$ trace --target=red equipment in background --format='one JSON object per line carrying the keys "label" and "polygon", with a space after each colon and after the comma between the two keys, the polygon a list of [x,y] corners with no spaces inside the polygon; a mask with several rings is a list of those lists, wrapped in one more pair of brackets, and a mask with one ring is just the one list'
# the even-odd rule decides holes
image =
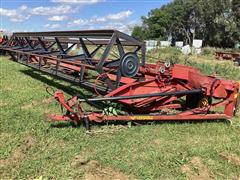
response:
{"label": "red equipment in background", "polygon": [[3,44],[5,44],[8,40],[8,35],[7,35],[2,31],[0,31],[0,45]]}
{"label": "red equipment in background", "polygon": [[240,66],[240,53],[224,52],[215,52],[215,56],[217,60],[228,60],[233,61],[236,66]]}
{"label": "red equipment in background", "polygon": [[[3,31],[0,31],[0,45],[5,44],[8,40],[8,36],[6,34],[5,35]],[[0,49],[0,54],[5,55],[5,51],[4,51]]]}
{"label": "red equipment in background", "polygon": [[221,60],[229,60],[233,61],[237,58],[240,57],[240,53],[236,53],[226,52],[218,52],[220,51],[216,52],[215,51],[215,55],[216,59]]}
{"label": "red equipment in background", "polygon": [[[51,121],[68,121],[78,124],[83,122],[88,130],[90,122],[117,121],[154,121],[173,120],[177,121],[188,120],[206,120],[229,119],[235,115],[238,104],[239,83],[229,80],[224,80],[211,76],[202,75],[196,68],[159,61],[154,64],[145,63],[145,44],[128,35],[115,30],[90,30],[88,31],[66,31],[27,33],[15,33],[9,41],[1,47],[10,54],[13,60],[20,63],[64,79],[80,86],[86,87],[95,92],[98,96],[94,98],[83,98],[78,95],[74,96],[66,101],[62,92],[58,91],[54,95],[56,100],[66,109],[65,115],[49,115]],[[110,102],[122,103],[123,109],[120,113],[112,107],[95,112],[89,112],[84,110],[81,104],[85,102],[90,103],[103,102]],[[73,55],[70,53],[75,46],[81,47],[81,53]]]}

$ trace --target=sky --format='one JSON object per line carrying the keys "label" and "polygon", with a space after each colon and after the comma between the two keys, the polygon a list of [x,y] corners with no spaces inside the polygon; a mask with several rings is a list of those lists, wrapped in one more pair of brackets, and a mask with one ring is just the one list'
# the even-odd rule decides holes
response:
{"label": "sky", "polygon": [[33,31],[44,31],[67,30],[96,29],[117,29],[126,33],[130,33],[133,26],[141,24],[141,16],[146,16],[151,9],[158,8],[165,4],[169,3],[172,0],[0,0],[0,14],[1,18],[0,29],[8,32]]}

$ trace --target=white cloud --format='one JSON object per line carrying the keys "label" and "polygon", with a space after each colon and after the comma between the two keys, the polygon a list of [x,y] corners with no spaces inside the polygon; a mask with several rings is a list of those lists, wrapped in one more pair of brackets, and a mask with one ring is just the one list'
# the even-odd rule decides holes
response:
{"label": "white cloud", "polygon": [[46,24],[42,26],[49,29],[56,29],[61,27],[61,25],[59,24]]}
{"label": "white cloud", "polygon": [[[51,2],[60,3],[54,6],[45,6],[33,7],[29,8],[28,6],[24,5],[22,5],[15,9],[12,9],[0,8],[0,16],[2,16],[6,17],[12,22],[22,22],[28,19],[32,16],[38,15],[39,16],[48,16],[48,20],[51,21],[58,22],[63,21],[68,19],[67,14],[73,14],[78,12],[81,7],[81,6],[94,4],[96,3],[106,1],[104,0],[51,0]],[[106,20],[104,18],[104,20],[100,18],[95,18],[91,20],[92,22],[97,21],[101,22]],[[79,21],[75,21],[76,25]]]}
{"label": "white cloud", "polygon": [[21,22],[26,20],[30,18],[30,15],[27,14],[27,11],[28,7],[24,5],[22,6],[17,9],[8,9],[0,8],[0,16],[5,16],[9,18],[11,20],[9,21],[16,22]]}
{"label": "white cloud", "polygon": [[133,14],[133,12],[129,10],[127,11],[123,11],[115,14],[111,14],[107,15],[106,19],[113,20],[122,20],[126,18],[127,18]]}
{"label": "white cloud", "polygon": [[133,28],[133,27],[138,23],[134,21],[130,21],[129,17],[133,14],[133,12],[129,10],[125,11],[122,11],[118,13],[105,15],[106,16],[99,17],[95,16],[89,19],[78,19],[74,20],[67,25],[69,27],[79,26],[80,27],[85,29],[89,29],[91,26],[91,29],[97,28],[104,29],[116,29],[123,32],[130,34]]}
{"label": "white cloud", "polygon": [[48,6],[44,7],[42,6],[33,8],[31,11],[31,14],[37,15],[41,15],[45,16],[43,15],[49,16],[53,15],[66,14],[74,13],[76,11],[69,5],[60,5],[58,6]]}
{"label": "white cloud", "polygon": [[103,0],[51,0],[51,2],[59,3],[72,4],[89,5],[94,4],[105,1]]}
{"label": "white cloud", "polygon": [[99,17],[95,16],[89,19],[78,19],[74,20],[67,25],[69,26],[76,26],[83,25],[81,26],[90,25],[102,23],[107,23],[115,21],[121,21],[125,20],[133,14],[133,12],[129,10],[125,11],[124,11],[114,14],[109,14],[105,16],[101,17]]}
{"label": "white cloud", "polygon": [[68,19],[68,17],[67,16],[63,16],[55,15],[56,16],[49,17],[48,20],[51,21],[63,21]]}
{"label": "white cloud", "polygon": [[25,5],[23,5],[15,9],[10,9],[0,8],[0,16],[3,16],[8,17],[11,22],[22,22],[28,19],[33,15],[46,16],[51,16],[53,17],[49,17],[48,20],[53,21],[62,21],[68,19],[66,18],[68,17],[61,14],[66,14],[75,13],[77,10],[77,8],[74,8],[69,5],[48,6],[42,6],[33,8],[29,8]]}
{"label": "white cloud", "polygon": [[113,22],[102,26],[99,28],[104,29],[116,29],[122,32],[129,34],[131,34],[133,27],[137,25],[138,23],[134,21],[129,21],[127,22],[117,22],[113,23]]}
{"label": "white cloud", "polygon": [[77,25],[82,25],[83,26],[88,25],[88,20],[80,19],[76,19],[78,20],[74,20],[74,21],[68,25],[72,26]]}
{"label": "white cloud", "polygon": [[29,8],[25,5],[23,5],[19,7],[19,10],[24,11],[28,9]]}

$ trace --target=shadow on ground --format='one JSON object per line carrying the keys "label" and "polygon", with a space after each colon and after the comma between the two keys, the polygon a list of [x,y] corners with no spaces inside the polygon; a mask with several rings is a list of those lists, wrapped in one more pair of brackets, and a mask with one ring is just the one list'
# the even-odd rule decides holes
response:
{"label": "shadow on ground", "polygon": [[[57,80],[61,80],[61,78],[58,78],[58,77],[50,79],[42,75],[49,75],[49,74],[42,72],[33,70],[29,69],[31,70],[21,70],[20,72],[46,84],[50,86],[50,87],[54,87],[57,90],[61,90],[70,95],[73,96],[77,95],[84,99],[90,98],[94,97],[87,94],[91,94],[91,91],[84,89],[87,93],[84,93],[80,90],[76,90],[76,88],[77,86],[72,84],[70,85],[64,85],[59,82],[57,82]],[[107,105],[105,103],[97,102],[93,103],[91,102],[87,102],[88,104],[97,108],[101,109]],[[81,88],[80,86],[79,88]]]}

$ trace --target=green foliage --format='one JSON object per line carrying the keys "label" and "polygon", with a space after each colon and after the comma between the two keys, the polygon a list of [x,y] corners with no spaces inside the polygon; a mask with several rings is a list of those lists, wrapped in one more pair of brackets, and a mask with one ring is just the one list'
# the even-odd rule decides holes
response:
{"label": "green foliage", "polygon": [[103,113],[103,115],[112,116],[117,116],[118,114],[117,109],[111,106],[109,107],[104,108]]}
{"label": "green foliage", "polygon": [[179,40],[183,40],[186,44],[191,44],[193,38],[198,38],[203,39],[205,45],[220,47],[234,47],[235,44],[240,41],[240,21],[239,0],[234,0],[230,1],[226,0],[222,1],[222,0],[175,0],[168,4],[156,9],[151,10],[147,16],[142,18],[143,25],[140,27],[138,26],[133,29],[133,35],[142,39],[166,39],[170,34],[173,38],[173,41]]}
{"label": "green foliage", "polygon": [[132,36],[140,40],[144,40],[145,36],[146,36],[145,33],[144,29],[143,28],[139,26],[135,26],[132,32]]}
{"label": "green foliage", "polygon": [[202,53],[200,54],[208,56],[209,55],[214,55],[216,50],[216,49],[209,47],[206,47],[202,48]]}
{"label": "green foliage", "polygon": [[168,47],[166,48],[154,49],[148,52],[147,55],[148,61],[155,62],[156,60],[156,58],[160,60],[167,61],[172,63],[176,63],[180,62],[181,51],[178,49],[174,47]]}

